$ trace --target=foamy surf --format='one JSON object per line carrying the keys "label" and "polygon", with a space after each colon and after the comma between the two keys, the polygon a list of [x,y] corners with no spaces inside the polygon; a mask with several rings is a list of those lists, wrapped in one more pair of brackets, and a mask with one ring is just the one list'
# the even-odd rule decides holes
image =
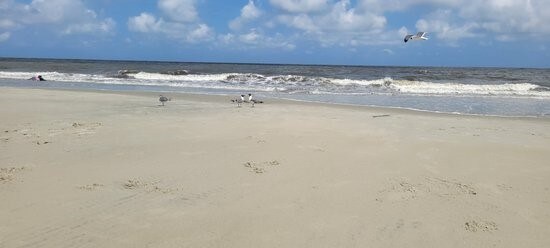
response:
{"label": "foamy surf", "polygon": [[[302,65],[228,64],[151,62],[74,60],[14,59],[0,58],[0,86],[21,87],[39,87],[112,90],[179,92],[207,94],[221,94],[233,96],[248,93],[262,97],[291,98],[297,100],[316,101],[333,103],[393,107],[439,112],[470,114],[517,116],[550,116],[550,69],[482,68],[404,67],[332,66]],[[28,79],[39,74],[49,81],[43,82],[32,81]]]}
{"label": "foamy surf", "polygon": [[193,74],[176,75],[160,73],[154,73],[139,71],[125,71],[121,73],[127,77],[115,77],[103,74],[66,73],[41,71],[31,72],[0,72],[0,79],[16,79],[21,80],[30,78],[36,75],[41,75],[50,81],[124,85],[149,86],[184,87],[221,89],[287,92],[292,93],[297,92],[313,94],[319,93],[326,94],[339,94],[343,93],[358,94],[398,93],[403,94],[449,96],[486,96],[550,98],[550,91],[548,87],[527,83],[477,84],[467,84],[454,82],[446,83],[441,83],[424,81],[396,80],[390,77],[369,80],[353,79],[345,79],[291,75],[267,75],[248,73]]}

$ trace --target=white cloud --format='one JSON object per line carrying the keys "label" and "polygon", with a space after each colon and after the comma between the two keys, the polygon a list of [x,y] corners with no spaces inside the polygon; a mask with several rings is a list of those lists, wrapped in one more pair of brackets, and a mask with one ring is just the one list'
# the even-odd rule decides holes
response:
{"label": "white cloud", "polygon": [[[297,0],[241,1],[243,5],[239,12],[235,12],[232,20],[227,20],[231,34],[216,34],[214,29],[201,19],[199,4],[206,0],[156,0],[156,10],[150,10],[135,16],[129,16],[127,20],[127,28],[131,31],[142,34],[177,40],[183,42],[217,41],[223,44],[290,49],[295,49],[295,45],[304,42],[314,42],[322,46],[340,46],[348,48],[375,45],[396,45],[402,43],[402,38],[408,32],[427,31],[431,38],[431,43],[459,46],[461,41],[474,38],[479,39],[479,43],[506,42],[528,39],[544,40],[550,37],[550,4],[549,0],[396,0]],[[0,0],[0,33],[4,41],[16,37],[18,31],[30,27],[47,28],[47,32],[65,35],[84,34],[113,34],[117,26],[113,19],[102,16],[103,12],[90,9],[87,4],[90,0]],[[207,20],[219,23],[215,17]],[[378,51],[387,47],[378,47]]]}
{"label": "white cloud", "polygon": [[316,33],[321,31],[321,28],[317,26],[316,21],[314,20],[309,16],[305,14],[300,14],[298,15],[282,15],[278,17],[278,21],[291,27],[308,32],[312,33]]}
{"label": "white cloud", "polygon": [[236,41],[235,40],[235,35],[231,33],[226,33],[228,34],[220,35],[219,35],[217,39],[220,43],[221,44],[225,45],[229,45]]}
{"label": "white cloud", "polygon": [[142,13],[138,16],[130,17],[128,22],[128,26],[129,30],[139,32],[143,32],[143,33],[159,31],[159,26],[163,24],[157,21],[155,17],[151,14],[147,13]]}
{"label": "white cloud", "polygon": [[327,29],[346,30],[352,31],[357,30],[384,29],[386,22],[386,18],[383,16],[368,12],[362,12],[358,11],[354,8],[352,8],[349,0],[343,0],[336,3],[333,7],[331,11],[328,15],[324,15],[321,19],[323,26],[327,27]]}
{"label": "white cloud", "polygon": [[114,20],[110,18],[108,18],[103,21],[95,23],[73,24],[69,25],[64,31],[63,33],[68,35],[72,34],[83,33],[92,33],[94,32],[109,33],[115,28],[116,24]]}
{"label": "white cloud", "polygon": [[401,0],[358,0],[358,8],[362,9],[366,9],[380,13],[391,11],[404,11],[408,10],[412,7],[421,5],[426,7],[435,6],[455,7],[465,3],[465,1],[471,1],[469,0],[409,0],[405,1]]}
{"label": "white cloud", "polygon": [[40,22],[44,23],[45,22],[56,23],[68,21],[88,21],[97,18],[96,14],[91,10],[87,9],[81,1],[77,0],[33,0],[30,4],[25,7],[30,15],[26,19],[21,21],[32,23]]}
{"label": "white cloud", "polygon": [[308,13],[286,14],[280,15],[276,18],[280,23],[292,28],[306,32],[305,34],[311,39],[318,40],[324,46],[330,46],[334,44],[340,44],[344,46],[379,42],[378,37],[384,30],[387,23],[386,19],[383,15],[358,9],[353,7],[350,0],[340,0],[329,6],[325,7],[323,12],[317,13]]}
{"label": "white cloud", "polygon": [[[165,16],[157,18],[154,14],[144,12],[137,16],[130,17],[127,24],[130,31],[152,35],[161,35],[170,39],[173,39],[188,43],[196,43],[196,42],[212,40],[215,36],[214,31],[206,24],[199,22],[198,14],[194,5],[196,1],[192,0],[158,0],[158,7]],[[180,18],[176,15],[180,13]]]}
{"label": "white cloud", "polygon": [[472,20],[480,25],[481,28],[485,31],[493,33],[499,36],[509,36],[515,39],[527,36],[537,37],[550,36],[550,14],[548,10],[550,10],[550,1],[544,0],[489,0],[478,3],[473,1],[469,4],[464,5],[459,9],[461,17],[468,20]]}
{"label": "white cloud", "polygon": [[[550,1],[546,0],[488,0],[484,1],[472,0],[411,0],[407,1],[393,0],[358,0],[358,9],[369,9],[378,13],[395,12],[404,12],[420,6],[433,12],[424,16],[420,16],[416,23],[416,27],[424,29],[446,42],[456,45],[461,39],[484,36],[489,37],[502,41],[510,41],[528,38],[542,38],[550,36],[550,11]],[[446,11],[446,15],[438,14]]]}
{"label": "white cloud", "polygon": [[10,32],[3,32],[5,33],[1,33],[0,36],[0,42],[1,42],[5,41],[9,39],[11,35]]}
{"label": "white cloud", "polygon": [[269,2],[274,6],[284,11],[292,13],[304,13],[317,12],[322,10],[328,7],[328,0],[270,0]]}
{"label": "white cloud", "polygon": [[209,40],[213,38],[214,34],[213,32],[209,26],[205,24],[199,24],[195,29],[191,30],[191,31],[187,37],[188,42],[194,43],[200,41]]}
{"label": "white cloud", "polygon": [[430,35],[434,35],[448,44],[453,46],[457,46],[459,40],[466,38],[472,38],[480,35],[476,31],[479,27],[479,25],[475,23],[471,22],[458,24],[453,24],[450,19],[453,15],[452,11],[448,10],[439,10],[427,16],[431,17],[427,19],[421,19],[416,22],[416,26],[417,30],[422,31],[427,31]]}
{"label": "white cloud", "polygon": [[241,41],[248,44],[258,44],[263,37],[254,30],[251,31],[251,32],[244,34],[243,34],[239,36],[240,41]]}
{"label": "white cloud", "polygon": [[241,10],[241,17],[245,19],[253,19],[258,18],[261,14],[261,10],[257,8],[252,0],[249,0],[248,4],[244,6]]}
{"label": "white cloud", "polygon": [[167,17],[171,20],[177,22],[195,22],[198,18],[198,14],[195,5],[195,0],[158,0],[158,7],[165,15]]}
{"label": "white cloud", "polygon": [[14,20],[6,19],[0,19],[0,28],[4,29],[8,29],[13,28],[17,26],[16,22],[12,21]]}
{"label": "white cloud", "polygon": [[256,19],[262,15],[262,11],[258,8],[256,6],[252,0],[249,0],[248,4],[244,6],[241,10],[241,15],[235,19],[230,22],[229,25],[231,29],[236,30],[240,29],[243,25],[255,19]]}
{"label": "white cloud", "polygon": [[116,25],[113,19],[107,18],[101,20],[94,11],[87,8],[81,0],[34,0],[27,4],[23,4],[13,1],[3,0],[0,4],[0,15],[2,18],[0,21],[0,28],[9,29],[24,27],[39,26],[43,28],[49,28],[62,34],[68,34],[83,33],[97,35],[112,34]]}
{"label": "white cloud", "polygon": [[262,32],[252,28],[249,32],[237,35],[229,33],[218,37],[219,45],[224,45],[225,47],[229,47],[233,49],[248,50],[252,49],[261,48],[280,49],[289,51],[295,49],[296,45],[289,38],[284,36],[280,34],[277,34],[272,37],[264,35]]}

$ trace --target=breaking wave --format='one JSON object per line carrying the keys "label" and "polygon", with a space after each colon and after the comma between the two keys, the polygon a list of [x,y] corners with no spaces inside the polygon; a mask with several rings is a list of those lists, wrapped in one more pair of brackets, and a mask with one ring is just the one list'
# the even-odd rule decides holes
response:
{"label": "breaking wave", "polygon": [[357,79],[335,78],[293,75],[266,75],[249,73],[194,74],[186,70],[165,71],[160,73],[131,70],[121,70],[113,74],[90,74],[47,72],[0,72],[0,79],[8,79],[25,80],[37,75],[41,75],[48,80],[60,82],[105,84],[122,85],[133,85],[200,88],[245,90],[285,92],[290,93],[325,94],[403,94],[426,95],[479,96],[527,97],[550,98],[550,88],[530,83],[505,81],[499,84],[490,84],[462,83],[456,81],[450,82],[439,82],[421,81],[416,78],[409,78],[405,77],[398,79],[387,77],[376,79]]}

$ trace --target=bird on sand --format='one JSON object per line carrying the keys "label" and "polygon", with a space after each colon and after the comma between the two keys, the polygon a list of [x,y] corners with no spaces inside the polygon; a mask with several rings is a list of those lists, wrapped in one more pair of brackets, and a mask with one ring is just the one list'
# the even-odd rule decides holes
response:
{"label": "bird on sand", "polygon": [[264,102],[259,100],[253,99],[252,94],[249,93],[248,96],[249,96],[248,98],[248,102],[249,102],[253,105],[250,107],[254,107],[255,103],[262,103]]}
{"label": "bird on sand", "polygon": [[161,103],[163,107],[165,104],[166,103],[164,102],[171,101],[171,98],[166,97],[162,95],[159,95],[159,100]]}
{"label": "bird on sand", "polygon": [[232,101],[230,102],[234,102],[237,103],[237,107],[241,107],[241,105],[244,101],[245,103],[244,95],[240,95],[240,98],[230,100]]}

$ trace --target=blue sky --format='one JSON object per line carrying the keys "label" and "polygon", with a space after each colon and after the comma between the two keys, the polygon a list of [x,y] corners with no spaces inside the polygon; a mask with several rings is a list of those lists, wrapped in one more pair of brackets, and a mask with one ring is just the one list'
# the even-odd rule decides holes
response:
{"label": "blue sky", "polygon": [[[0,57],[18,57],[147,60],[203,62],[278,63],[425,66],[471,66],[550,67],[550,46],[547,41],[550,37],[550,0],[327,0],[84,0],[0,0]],[[403,43],[404,35],[424,30],[429,33],[430,40]]]}

